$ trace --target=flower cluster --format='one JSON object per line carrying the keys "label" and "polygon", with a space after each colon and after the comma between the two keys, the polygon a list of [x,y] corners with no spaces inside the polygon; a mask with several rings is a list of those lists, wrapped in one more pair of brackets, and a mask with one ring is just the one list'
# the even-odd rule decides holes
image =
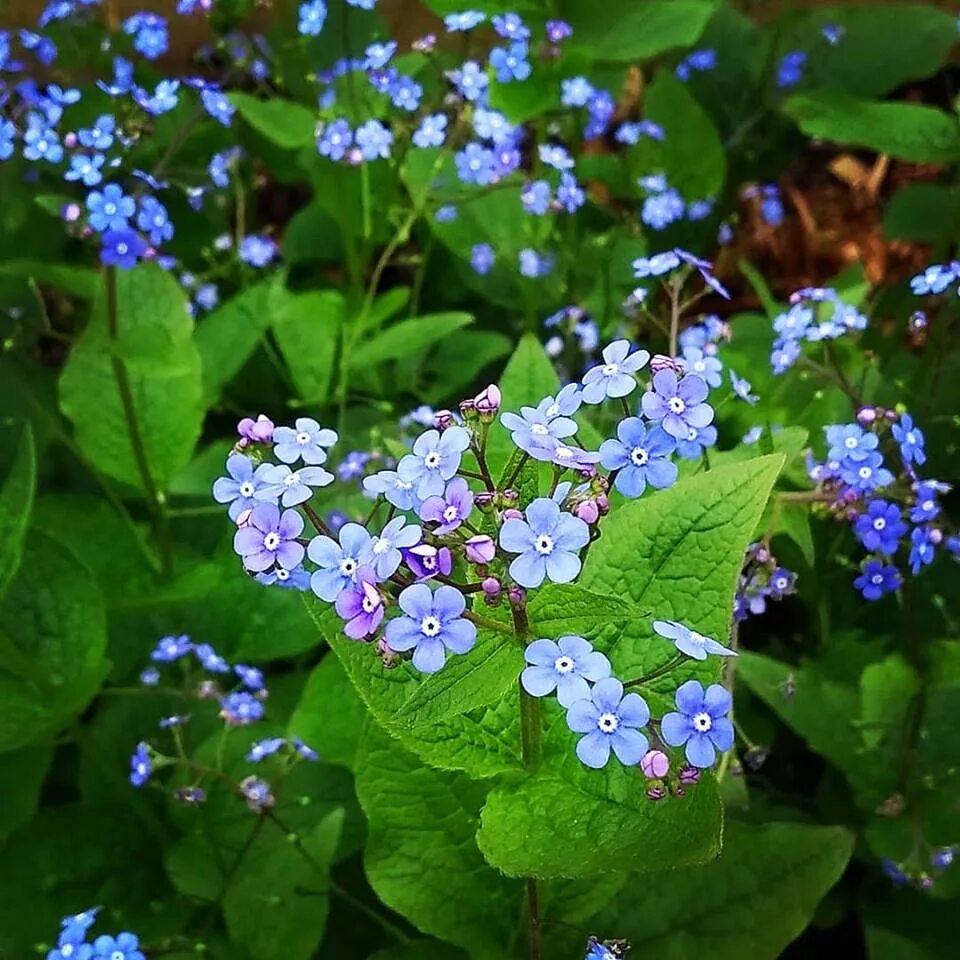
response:
{"label": "flower cluster", "polygon": [[895,887],[911,885],[920,890],[930,890],[937,881],[955,863],[957,852],[956,846],[942,846],[927,850],[924,860],[919,849],[914,850],[906,861],[898,862],[888,857],[881,860],[881,868]]}
{"label": "flower cluster", "polygon": [[46,960],[145,960],[145,954],[141,948],[139,938],[134,933],[127,931],[120,932],[114,936],[102,934],[90,940],[90,929],[96,921],[100,907],[94,907],[82,912],[62,918],[56,946],[47,953]]}
{"label": "flower cluster", "polygon": [[734,608],[734,617],[738,621],[762,614],[766,611],[768,600],[780,600],[785,596],[796,592],[796,574],[778,565],[767,544],[761,541],[750,545],[747,551],[744,566],[739,579]]}

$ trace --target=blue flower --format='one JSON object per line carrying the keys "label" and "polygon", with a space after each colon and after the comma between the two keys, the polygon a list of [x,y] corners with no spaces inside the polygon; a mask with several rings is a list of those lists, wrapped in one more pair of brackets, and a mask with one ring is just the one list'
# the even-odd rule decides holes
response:
{"label": "blue flower", "polygon": [[832,425],[825,428],[826,439],[829,446],[827,456],[828,460],[841,463],[850,462],[854,463],[865,460],[875,452],[879,442],[876,435],[865,431],[855,423],[844,425]]}
{"label": "blue flower", "polygon": [[634,260],[632,264],[635,277],[639,279],[664,275],[679,267],[681,262],[680,258],[675,251],[668,251],[648,257],[641,257]]}
{"label": "blue flower", "polygon": [[511,125],[504,115],[498,111],[477,107],[472,117],[473,130],[478,137],[492,141],[496,146],[512,145],[517,137],[517,129]]}
{"label": "blue flower", "polygon": [[489,273],[493,266],[495,261],[495,255],[492,246],[487,243],[480,243],[473,246],[471,250],[470,259],[471,266],[478,275],[483,276]]}
{"label": "blue flower", "polygon": [[255,574],[254,579],[262,585],[267,586],[275,585],[281,588],[297,590],[303,592],[309,589],[310,583],[310,574],[301,565],[289,570],[279,566],[272,569]]}
{"label": "blue flower", "polygon": [[371,10],[375,7],[377,0],[346,0],[348,5],[365,10]]}
{"label": "blue flower", "polygon": [[637,765],[650,746],[647,737],[638,730],[649,722],[650,712],[645,700],[635,692],[624,695],[623,683],[613,677],[606,677],[596,682],[590,692],[590,698],[578,699],[571,704],[566,717],[567,725],[572,731],[585,734],[577,743],[576,754],[583,764],[596,770],[606,765],[612,751],[621,763],[628,766]]}
{"label": "blue flower", "polygon": [[193,651],[198,661],[205,670],[216,673],[226,673],[230,671],[230,666],[226,659],[217,653],[210,644],[204,643],[196,646]]}
{"label": "blue flower", "polygon": [[173,662],[189,654],[194,647],[187,635],[174,636],[170,635],[160,639],[151,654],[151,660],[158,662]]}
{"label": "blue flower", "polygon": [[312,418],[302,417],[295,420],[294,427],[277,427],[273,434],[274,447],[273,451],[275,456],[284,463],[291,464],[300,459],[305,463],[311,465],[322,465],[327,458],[326,448],[335,444],[339,439],[337,433],[331,429],[321,428],[319,423]]}
{"label": "blue flower", "polygon": [[504,84],[515,80],[522,81],[527,79],[531,73],[531,66],[527,59],[529,52],[528,45],[524,42],[515,42],[506,48],[496,47],[491,50],[489,58],[490,66],[494,69],[496,78],[499,82]]}
{"label": "blue flower", "polygon": [[935,555],[935,544],[930,529],[925,527],[915,527],[911,534],[910,541],[911,545],[908,559],[914,576],[918,575],[922,567],[932,563]]}
{"label": "blue flower", "polygon": [[950,491],[950,486],[934,481],[925,481],[914,484],[914,500],[909,519],[914,523],[923,523],[934,519],[940,514],[940,506],[937,498],[939,493]]}
{"label": "blue flower", "polygon": [[422,536],[421,528],[415,524],[408,525],[404,517],[398,516],[387,523],[379,535],[373,536],[371,546],[371,565],[378,580],[382,581],[387,579],[395,573],[403,559],[401,548],[408,549],[420,543]]}
{"label": "blue flower", "polygon": [[12,122],[4,118],[0,118],[0,160],[4,160],[8,159],[13,155],[15,148],[16,128]]}
{"label": "blue flower", "polygon": [[86,204],[89,215],[88,220],[90,227],[98,232],[115,231],[123,231],[129,227],[128,219],[135,213],[135,200],[131,197],[126,195],[118,184],[108,184],[100,191],[91,191],[86,200]]}
{"label": "blue flower", "polygon": [[701,682],[690,679],[679,687],[675,696],[677,711],[668,713],[661,720],[661,736],[668,745],[676,747],[685,744],[686,759],[695,767],[704,768],[712,766],[715,760],[715,750],[725,752],[733,747],[734,731],[732,723],[726,716],[732,704],[731,694],[720,684],[712,684],[705,692]]}
{"label": "blue flower", "polygon": [[31,113],[28,118],[27,130],[23,135],[23,155],[26,159],[34,161],[43,160],[52,163],[59,163],[63,157],[63,150],[59,136],[54,128],[48,125],[47,119],[41,114]]}
{"label": "blue flower", "polygon": [[507,14],[494,16],[492,22],[494,30],[502,37],[509,40],[529,40],[531,33],[517,13],[505,13]]}
{"label": "blue flower", "polygon": [[268,469],[262,474],[262,487],[256,491],[254,496],[257,501],[266,500],[276,503],[278,497],[283,507],[291,507],[305,502],[313,495],[313,487],[323,487],[333,482],[334,476],[322,467],[316,466],[292,470],[289,465],[268,465]]}
{"label": "blue flower", "polygon": [[180,86],[180,80],[161,80],[150,95],[144,88],[135,88],[133,96],[135,101],[144,111],[153,116],[158,116],[173,110],[179,103],[178,91]]}
{"label": "blue flower", "polygon": [[353,143],[353,134],[348,123],[345,119],[337,119],[326,126],[317,141],[317,149],[319,154],[335,161],[342,160]]}
{"label": "blue flower", "polygon": [[615,398],[625,397],[634,390],[637,384],[633,375],[649,362],[650,354],[642,349],[630,353],[630,342],[624,338],[608,344],[602,351],[603,363],[590,368],[583,377],[582,400],[589,404],[598,404],[608,397]]}
{"label": "blue flower", "polygon": [[465,61],[460,68],[452,71],[448,75],[450,80],[465,99],[472,102],[479,101],[489,86],[489,78],[477,61]]}
{"label": "blue flower", "polygon": [[721,362],[715,355],[707,354],[700,348],[690,346],[683,349],[683,365],[685,371],[701,377],[710,387],[715,388],[720,386],[722,382],[721,373],[723,366]]}
{"label": "blue flower", "polygon": [[611,666],[607,657],[598,651],[594,651],[592,645],[582,637],[567,634],[556,641],[548,639],[538,639],[527,645],[524,656],[528,665],[521,673],[521,684],[527,693],[535,697],[543,697],[555,691],[560,705],[567,709],[577,700],[590,698],[590,684],[610,676]]}
{"label": "blue flower", "polygon": [[675,189],[670,188],[661,192],[649,196],[644,200],[641,210],[641,221],[654,230],[660,230],[679,220],[684,216],[685,206],[683,199]]}
{"label": "blue flower", "polygon": [[673,642],[677,650],[689,657],[702,661],[707,659],[708,655],[727,656],[737,656],[736,652],[724,646],[714,639],[705,636],[675,621],[665,621],[657,620],[652,623],[653,630],[660,636]]}
{"label": "blue flower", "polygon": [[731,369],[728,371],[732,389],[735,395],[749,404],[755,406],[760,397],[751,393],[752,386],[749,381],[741,378]]}
{"label": "blue flower", "polygon": [[400,76],[390,86],[388,90],[393,105],[409,112],[414,112],[418,106],[423,93],[423,88],[410,77]]}
{"label": "blue flower", "polygon": [[70,160],[71,166],[64,176],[66,181],[80,181],[87,186],[94,186],[103,180],[99,169],[103,166],[105,158],[99,154],[90,155],[78,153],[72,156]]}
{"label": "blue flower", "polygon": [[298,32],[302,35],[309,36],[318,36],[322,30],[327,16],[327,9],[325,0],[310,0],[310,2],[302,3],[299,8]]}
{"label": "blue flower", "polygon": [[243,664],[238,664],[233,667],[235,673],[246,688],[254,692],[260,691],[264,689],[264,680],[262,671],[260,669]]}
{"label": "blue flower", "polygon": [[297,756],[310,761],[319,761],[319,754],[298,737],[292,737],[290,742]]}
{"label": "blue flower", "polygon": [[779,340],[774,343],[770,358],[772,368],[774,375],[781,375],[799,359],[801,351],[798,341],[794,340]]}
{"label": "blue flower", "polygon": [[560,182],[556,194],[556,201],[566,213],[575,213],[586,201],[586,193],[573,175],[565,172],[561,174]]}
{"label": "blue flower", "polygon": [[915,295],[938,294],[947,289],[960,275],[960,262],[955,261],[945,265],[931,265],[922,272],[911,279],[911,290]]}
{"label": "blue flower", "polygon": [[854,585],[862,594],[865,599],[873,601],[880,599],[885,593],[894,592],[902,585],[902,579],[896,567],[892,565],[886,565],[882,560],[872,559],[866,562],[859,577],[854,580]]}
{"label": "blue flower", "polygon": [[844,483],[854,490],[866,493],[878,488],[886,486],[894,482],[893,474],[883,466],[883,458],[879,452],[872,451],[864,459],[857,461],[848,461],[841,464],[841,477]]}
{"label": "blue flower", "polygon": [[584,107],[595,92],[595,88],[583,76],[561,80],[561,103],[568,107]]}
{"label": "blue flower", "polygon": [[899,506],[881,499],[870,501],[867,512],[857,517],[854,526],[855,534],[868,551],[892,555],[896,552],[900,539],[907,533],[907,525],[902,522]]}
{"label": "blue flower", "polygon": [[366,47],[365,52],[364,69],[369,70],[379,70],[385,68],[397,51],[398,45],[394,40],[388,42],[376,42],[371,44]]}
{"label": "blue flower", "polygon": [[519,272],[522,276],[533,279],[548,275],[552,271],[554,262],[551,255],[542,255],[532,248],[523,248],[518,255]]}
{"label": "blue flower", "polygon": [[456,206],[448,204],[440,206],[435,212],[434,218],[437,223],[448,223],[456,221],[458,214]]}
{"label": "blue flower", "polygon": [[247,762],[254,763],[258,763],[268,757],[277,754],[286,744],[286,739],[282,737],[272,737],[256,741],[252,745],[245,758]]}
{"label": "blue flower", "polygon": [[482,186],[490,184],[495,178],[495,155],[491,150],[476,142],[469,142],[454,157],[458,177],[462,182]]}
{"label": "blue flower", "polygon": [[129,781],[134,787],[139,787],[145,784],[149,779],[153,770],[152,762],[147,744],[141,741],[137,746],[130,760],[130,768]]}
{"label": "blue flower", "polygon": [[520,415],[512,412],[506,412],[501,415],[501,422],[510,431],[513,442],[521,449],[530,454],[535,447],[552,446],[549,441],[564,439],[573,435],[577,430],[577,423],[569,418],[579,408],[581,401],[580,389],[574,384],[569,384],[560,391],[556,398],[548,397],[541,401],[536,408],[522,407]]}
{"label": "blue flower", "polygon": [[121,932],[115,937],[104,935],[98,937],[92,942],[94,960],[135,960],[145,960],[145,955],[139,948],[139,941],[137,936],[130,932]]}
{"label": "blue flower", "polygon": [[545,578],[557,583],[569,583],[580,573],[581,562],[577,552],[589,542],[589,529],[586,523],[569,513],[562,513],[557,503],[547,498],[537,498],[527,507],[525,513],[526,520],[511,518],[504,522],[499,535],[500,546],[508,553],[518,554],[509,566],[510,576],[520,585],[528,588],[539,587]]}
{"label": "blue flower", "polygon": [[713,447],[716,443],[718,434],[716,428],[712,425],[699,428],[688,425],[685,436],[677,439],[677,453],[681,458],[693,460],[700,458],[707,447]]}
{"label": "blue flower", "polygon": [[355,132],[354,139],[363,159],[369,161],[379,158],[389,158],[394,135],[378,120],[371,119],[362,124]]}
{"label": "blue flower", "polygon": [[599,137],[604,135],[616,111],[616,104],[611,94],[606,90],[595,90],[587,103],[588,121],[584,127],[584,138],[589,139]]}
{"label": "blue flower", "polygon": [[101,237],[102,242],[100,254],[102,264],[115,266],[125,269],[132,269],[147,250],[147,244],[137,233],[130,229],[125,228],[120,230],[107,230]]}
{"label": "blue flower", "polygon": [[704,402],[708,392],[707,384],[700,378],[691,374],[684,376],[679,382],[673,370],[667,368],[657,371],[652,380],[653,390],[645,392],[641,400],[642,412],[651,420],[660,422],[667,433],[679,440],[688,438],[689,428],[701,429],[712,422],[714,412],[711,406]]}
{"label": "blue flower", "polygon": [[892,426],[892,434],[900,446],[901,455],[905,464],[915,463],[919,465],[925,464],[926,458],[924,447],[924,433],[914,426],[913,420],[909,413],[904,413],[900,418],[900,422]]}
{"label": "blue flower", "polygon": [[239,785],[239,789],[249,809],[258,812],[273,806],[275,802],[268,783],[254,776],[250,776],[243,779]]}
{"label": "blue flower", "polygon": [[342,591],[356,581],[356,574],[360,566],[370,564],[373,559],[373,538],[364,527],[356,523],[345,523],[338,532],[339,543],[326,536],[315,537],[308,545],[307,556],[320,568],[312,574],[310,584],[312,591],[323,600],[333,602]]}
{"label": "blue flower", "polygon": [[155,197],[147,196],[141,200],[137,223],[140,230],[149,235],[150,243],[157,246],[173,237],[174,233],[174,227],[170,220],[166,209]]}
{"label": "blue flower", "polygon": [[552,19],[545,22],[545,32],[550,43],[554,44],[558,44],[567,39],[573,35],[573,28],[567,21]]}
{"label": "blue flower", "polygon": [[262,268],[269,264],[275,257],[277,253],[276,243],[269,237],[262,235],[247,235],[241,242],[239,252],[240,259],[254,268]]}
{"label": "blue flower", "polygon": [[393,505],[402,510],[414,510],[419,506],[420,500],[416,493],[415,483],[405,480],[395,471],[388,471],[384,470],[365,478],[362,482],[363,489],[367,494],[382,495]]}
{"label": "blue flower", "polygon": [[134,37],[134,48],[145,57],[152,60],[161,56],[168,50],[168,43],[167,24],[163,17],[152,13],[139,12],[129,17],[122,24],[123,32]]}
{"label": "blue flower", "polygon": [[220,716],[229,726],[244,726],[262,719],[264,712],[263,702],[247,691],[234,691],[223,697],[220,702]]}
{"label": "blue flower", "polygon": [[205,110],[211,117],[224,126],[229,127],[236,109],[222,91],[206,86],[201,92],[201,101]]}
{"label": "blue flower", "polygon": [[472,29],[485,21],[486,15],[481,12],[468,10],[462,12],[450,14],[444,17],[444,26],[448,32],[458,32],[467,31]]}
{"label": "blue flower", "polygon": [[437,113],[424,116],[412,137],[413,143],[419,148],[440,147],[445,142],[448,119],[446,115]]}
{"label": "blue flower", "polygon": [[242,557],[245,569],[255,572],[267,570],[276,563],[289,570],[296,568],[302,561],[305,549],[298,541],[304,525],[302,517],[295,510],[285,510],[282,514],[276,505],[269,503],[259,503],[252,509],[247,525],[239,529],[234,536],[233,546],[236,553]]}
{"label": "blue flower", "polygon": [[807,60],[807,54],[803,51],[793,51],[787,53],[779,63],[777,75],[777,87],[784,88],[794,86],[801,81],[804,67]]}
{"label": "blue flower", "polygon": [[273,465],[261,462],[255,469],[252,461],[242,454],[232,454],[227,458],[226,469],[229,476],[217,478],[213,486],[213,497],[217,503],[230,503],[228,514],[231,520],[236,521],[241,513],[256,506],[255,494],[261,490],[266,481],[264,475]]}
{"label": "blue flower", "polygon": [[454,587],[442,585],[433,593],[427,584],[415,584],[405,588],[399,595],[398,603],[404,615],[387,622],[384,636],[389,647],[396,652],[414,650],[412,661],[414,667],[424,673],[435,673],[444,666],[447,651],[463,655],[473,648],[476,638],[476,628],[473,623],[461,616],[465,609],[465,597]]}
{"label": "blue flower", "polygon": [[600,462],[606,469],[618,471],[614,483],[616,489],[626,497],[634,498],[642,495],[648,483],[656,489],[662,489],[675,483],[678,475],[678,468],[669,458],[676,448],[676,441],[659,426],[654,426],[648,429],[639,417],[628,417],[617,425],[617,439],[606,439],[600,446]]}
{"label": "blue flower", "polygon": [[459,468],[463,452],[470,447],[470,434],[460,426],[451,426],[442,433],[436,430],[429,430],[420,435],[414,443],[412,453],[403,457],[398,464],[397,472],[403,480],[414,483],[416,495],[422,500],[430,496],[443,494],[445,482],[453,477]]}

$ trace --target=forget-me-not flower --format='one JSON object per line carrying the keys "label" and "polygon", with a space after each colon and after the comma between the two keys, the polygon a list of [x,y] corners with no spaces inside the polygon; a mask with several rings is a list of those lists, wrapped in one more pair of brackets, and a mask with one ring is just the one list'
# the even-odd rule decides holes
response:
{"label": "forget-me-not flower", "polygon": [[899,572],[895,566],[886,564],[881,560],[873,559],[867,561],[864,565],[861,575],[854,580],[854,586],[860,591],[865,599],[873,601],[880,599],[885,593],[896,591],[902,585],[902,579]]}
{"label": "forget-me-not flower", "polygon": [[295,463],[299,459],[310,465],[322,465],[327,459],[326,449],[337,442],[338,436],[335,431],[321,427],[317,421],[311,418],[302,417],[295,420],[294,427],[276,427],[273,434],[274,452],[278,459],[287,464]]}
{"label": "forget-me-not flower", "polygon": [[568,727],[574,732],[586,734],[578,740],[576,748],[577,757],[587,766],[596,769],[604,767],[608,762],[611,750],[620,762],[628,766],[638,764],[650,745],[647,738],[639,729],[647,724],[650,718],[649,708],[642,697],[635,693],[624,694],[623,684],[612,676],[596,681],[590,692],[590,697],[572,702],[566,717]]}
{"label": "forget-me-not flower", "polygon": [[702,661],[707,659],[708,655],[727,656],[737,656],[736,652],[724,646],[714,639],[707,637],[675,621],[667,621],[657,620],[652,623],[653,630],[660,636],[673,642],[678,651],[694,659]]}
{"label": "forget-me-not flower", "polygon": [[303,529],[304,523],[302,517],[294,510],[285,510],[282,514],[276,505],[269,503],[259,503],[251,511],[249,525],[239,529],[234,536],[234,549],[243,559],[244,568],[256,572],[266,570],[276,563],[287,569],[292,569],[299,565],[304,555],[304,547],[296,541]]}
{"label": "forget-me-not flower", "polygon": [[335,476],[320,466],[304,467],[294,470],[286,464],[272,465],[262,474],[263,486],[254,495],[255,500],[269,500],[275,503],[278,497],[283,507],[292,507],[309,500],[313,493],[312,487],[323,487],[333,482]]}
{"label": "forget-me-not flower", "polygon": [[911,414],[905,413],[901,415],[899,423],[894,424],[891,431],[894,438],[899,444],[902,458],[905,464],[915,463],[922,466],[926,460],[924,445],[925,440],[923,432],[915,426]]}
{"label": "forget-me-not flower", "polygon": [[470,447],[470,435],[463,427],[451,426],[442,433],[436,430],[429,430],[420,435],[414,443],[412,453],[403,457],[398,464],[397,472],[403,480],[414,483],[417,496],[422,500],[430,496],[438,496],[443,493],[445,482],[453,477],[459,468],[463,453]]}
{"label": "forget-me-not flower", "polygon": [[674,371],[666,367],[654,375],[652,383],[653,389],[644,393],[641,402],[643,412],[650,420],[659,421],[668,434],[679,440],[687,438],[689,426],[699,429],[711,424],[714,414],[713,408],[704,401],[708,393],[706,382],[696,375],[688,374],[678,381]]}
{"label": "forget-me-not flower", "polygon": [[630,353],[630,342],[624,338],[608,344],[602,351],[603,363],[590,368],[583,377],[582,400],[589,404],[598,404],[608,397],[615,398],[625,397],[634,390],[637,384],[634,374],[648,363],[651,354],[642,349]]}
{"label": "forget-me-not flower", "polygon": [[400,594],[397,602],[404,615],[388,621],[385,632],[386,642],[391,649],[398,652],[414,651],[412,661],[414,667],[424,673],[435,673],[444,666],[447,651],[459,654],[467,653],[476,643],[476,626],[462,616],[465,609],[465,599],[462,593],[452,586],[442,585],[434,592],[423,582],[406,587]]}
{"label": "forget-me-not flower", "polygon": [[432,532],[441,536],[451,532],[459,527],[469,516],[473,508],[474,496],[467,483],[462,477],[456,477],[448,483],[443,495],[428,497],[421,505],[418,511],[419,518],[426,522],[434,522],[439,525]]}
{"label": "forget-me-not flower", "polygon": [[600,462],[606,469],[618,471],[614,483],[616,489],[626,497],[634,498],[642,495],[648,483],[656,489],[666,488],[675,483],[678,475],[678,468],[669,458],[676,448],[676,441],[662,427],[655,425],[648,428],[639,417],[627,417],[617,425],[617,439],[608,439],[602,443],[599,450]]}
{"label": "forget-me-not flower", "polygon": [[550,639],[539,639],[532,642],[526,647],[525,658],[528,665],[521,673],[521,684],[527,693],[535,697],[542,697],[556,691],[557,699],[561,706],[568,709],[575,700],[590,698],[590,684],[610,676],[611,666],[606,656],[593,648],[586,639],[574,635],[561,636],[556,642]]}
{"label": "forget-me-not flower", "polygon": [[422,536],[421,528],[415,524],[408,525],[404,517],[400,516],[391,520],[385,525],[380,534],[372,537],[370,562],[379,580],[386,580],[395,573],[402,561],[401,548],[409,548],[418,544]]}
{"label": "forget-me-not flower", "polygon": [[345,621],[344,634],[353,639],[361,639],[375,632],[383,621],[384,615],[383,598],[376,585],[377,579],[375,572],[371,567],[364,565],[357,569],[354,582],[346,586],[336,597],[335,608],[338,615]]}
{"label": "forget-me-not flower", "polygon": [[734,737],[733,723],[726,716],[732,704],[732,696],[721,684],[712,684],[705,691],[701,683],[690,679],[679,687],[675,696],[677,711],[665,714],[661,721],[661,736],[668,745],[676,747],[685,744],[685,753],[688,761],[695,767],[706,768],[713,765],[717,751],[724,752],[733,747]]}
{"label": "forget-me-not flower", "polygon": [[262,463],[255,467],[250,459],[242,454],[236,453],[229,456],[226,462],[226,469],[229,476],[217,478],[213,486],[213,496],[216,503],[230,503],[228,514],[230,519],[236,521],[242,512],[252,509],[256,504],[255,494],[265,485],[265,473],[270,470],[272,464]]}
{"label": "forget-me-not flower", "polygon": [[857,517],[854,526],[854,533],[868,551],[892,555],[896,552],[900,539],[907,533],[907,525],[902,521],[899,505],[880,499],[870,501],[866,512]]}
{"label": "forget-me-not flower", "polygon": [[420,499],[416,494],[414,482],[405,480],[395,471],[385,470],[364,478],[362,485],[366,494],[383,495],[388,502],[402,510],[415,510],[419,505]]}
{"label": "forget-me-not flower", "polygon": [[557,503],[547,498],[537,498],[525,510],[525,520],[510,518],[504,522],[499,535],[500,546],[509,553],[518,554],[509,566],[510,575],[520,585],[528,588],[539,587],[545,578],[558,583],[569,583],[580,573],[581,562],[577,552],[589,542],[589,528],[585,522],[569,513],[562,512]]}

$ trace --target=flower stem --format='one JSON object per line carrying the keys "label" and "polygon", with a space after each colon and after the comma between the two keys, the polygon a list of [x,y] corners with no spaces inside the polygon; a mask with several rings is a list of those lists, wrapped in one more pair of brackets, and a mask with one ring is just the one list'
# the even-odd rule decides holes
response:
{"label": "flower stem", "polygon": [[649,673],[637,678],[628,681],[623,684],[624,689],[646,683],[665,675],[684,662],[685,658],[681,653]]}
{"label": "flower stem", "polygon": [[680,288],[679,283],[675,282],[669,285],[670,304],[671,308],[670,321],[669,344],[669,356],[675,359],[677,352],[680,313],[681,311],[680,302],[679,298],[680,294]]}
{"label": "flower stem", "polygon": [[476,626],[502,633],[508,633],[512,632],[507,624],[491,619],[470,611],[465,611],[461,616],[476,625]]}
{"label": "flower stem", "polygon": [[302,507],[318,532],[327,536],[335,540],[333,533],[328,526],[312,507],[304,503]]}
{"label": "flower stem", "polygon": [[503,487],[503,489],[510,489],[526,463],[529,459],[529,454],[523,453]]}

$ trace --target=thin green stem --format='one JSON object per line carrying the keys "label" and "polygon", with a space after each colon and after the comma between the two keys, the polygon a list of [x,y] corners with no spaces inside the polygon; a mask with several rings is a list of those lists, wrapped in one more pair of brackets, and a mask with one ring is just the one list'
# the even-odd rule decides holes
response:
{"label": "thin green stem", "polygon": [[465,611],[461,616],[479,627],[501,633],[512,633],[511,628],[506,623],[488,618],[471,611]]}
{"label": "thin green stem", "polygon": [[504,485],[503,490],[510,489],[526,463],[529,459],[529,455],[523,452],[517,463]]}
{"label": "thin green stem", "polygon": [[670,318],[669,345],[669,356],[672,358],[676,356],[677,350],[680,313],[680,286],[678,282],[674,282],[669,285],[670,304],[671,309]]}
{"label": "thin green stem", "polygon": [[683,663],[686,658],[681,653],[647,674],[624,683],[622,687],[627,688],[644,684],[660,677],[670,672]]}

